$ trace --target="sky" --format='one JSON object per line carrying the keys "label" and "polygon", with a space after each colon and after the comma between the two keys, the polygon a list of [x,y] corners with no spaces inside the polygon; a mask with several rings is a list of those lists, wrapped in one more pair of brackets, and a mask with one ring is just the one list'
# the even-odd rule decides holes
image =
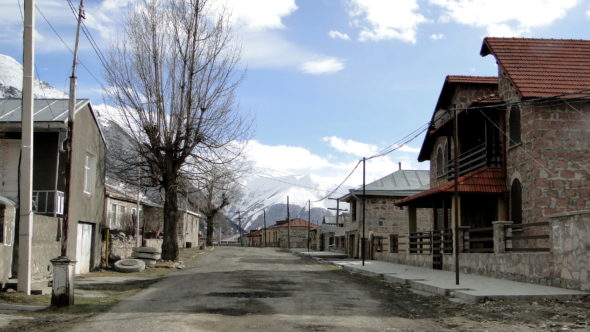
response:
{"label": "sky", "polygon": [[[339,184],[361,158],[370,156],[395,143],[429,121],[446,75],[496,75],[497,69],[493,56],[483,58],[478,54],[485,36],[584,39],[590,39],[590,0],[248,0],[220,0],[231,12],[235,42],[242,46],[240,69],[245,75],[236,95],[240,111],[254,119],[255,129],[247,149],[248,158],[259,167],[255,171],[269,175],[311,175],[326,188]],[[66,91],[71,68],[71,54],[63,43],[73,48],[75,19],[65,0],[38,0],[36,16],[36,61],[38,77],[59,89]],[[86,0],[86,25],[102,50],[106,52],[119,32],[126,14],[136,0]],[[22,61],[22,20],[19,8],[23,0],[0,0],[0,52]],[[92,99],[93,106],[103,104],[103,71],[87,39],[83,36],[81,43],[78,96]],[[399,161],[404,169],[428,169],[428,163],[420,163],[416,160],[423,138],[420,134],[416,139],[384,157],[372,159],[367,165],[367,178],[373,180],[397,170]],[[362,179],[358,170],[348,181],[348,185],[358,185]]]}

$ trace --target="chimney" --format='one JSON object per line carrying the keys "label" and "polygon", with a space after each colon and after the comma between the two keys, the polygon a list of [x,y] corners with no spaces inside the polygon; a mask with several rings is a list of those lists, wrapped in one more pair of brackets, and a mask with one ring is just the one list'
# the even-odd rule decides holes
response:
{"label": "chimney", "polygon": [[398,162],[399,170],[402,170],[402,166],[401,162]]}

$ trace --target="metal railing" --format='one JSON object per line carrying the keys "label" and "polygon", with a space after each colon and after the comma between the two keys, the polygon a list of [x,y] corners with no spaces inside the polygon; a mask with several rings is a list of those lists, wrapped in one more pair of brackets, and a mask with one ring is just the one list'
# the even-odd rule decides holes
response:
{"label": "metal railing", "polygon": [[51,190],[34,190],[32,195],[33,203],[33,212],[38,214],[51,215],[55,216],[59,215],[63,215],[64,209],[64,201],[65,197],[64,192]]}

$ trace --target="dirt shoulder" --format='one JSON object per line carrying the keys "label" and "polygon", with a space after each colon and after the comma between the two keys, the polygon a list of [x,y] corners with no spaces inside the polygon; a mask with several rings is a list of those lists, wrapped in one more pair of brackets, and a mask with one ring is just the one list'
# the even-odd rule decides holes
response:
{"label": "dirt shoulder", "polygon": [[[74,325],[99,313],[107,311],[121,300],[133,295],[168,276],[179,271],[177,263],[161,261],[155,266],[142,272],[122,273],[111,270],[100,270],[76,277],[75,284],[75,302],[73,306],[62,308],[56,308],[50,307],[51,295],[35,295],[27,296],[21,293],[14,293],[0,292],[0,304],[38,306],[43,306],[47,308],[36,311],[22,311],[6,313],[0,313],[0,331],[65,331],[71,329]],[[209,251],[196,248],[180,249],[180,262],[189,266],[195,263],[201,255],[205,254]]]}

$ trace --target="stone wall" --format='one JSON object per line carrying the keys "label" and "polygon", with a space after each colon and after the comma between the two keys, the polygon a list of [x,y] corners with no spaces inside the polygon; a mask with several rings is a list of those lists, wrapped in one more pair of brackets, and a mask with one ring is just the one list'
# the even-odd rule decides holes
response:
{"label": "stone wall", "polygon": [[[590,282],[588,276],[590,268],[590,210],[550,216],[552,227],[551,238],[553,245],[550,252],[532,252],[476,253],[461,253],[459,263],[461,272],[483,275],[492,277],[559,287],[590,290]],[[427,254],[391,253],[386,251],[374,254],[376,259],[396,263],[432,268],[432,255]],[[443,257],[443,270],[455,271],[454,255],[446,254]]]}
{"label": "stone wall", "polygon": [[590,290],[590,282],[588,276],[590,268],[590,210],[550,216],[552,227],[552,253],[556,258],[552,263],[556,277],[560,279],[563,286]]}

